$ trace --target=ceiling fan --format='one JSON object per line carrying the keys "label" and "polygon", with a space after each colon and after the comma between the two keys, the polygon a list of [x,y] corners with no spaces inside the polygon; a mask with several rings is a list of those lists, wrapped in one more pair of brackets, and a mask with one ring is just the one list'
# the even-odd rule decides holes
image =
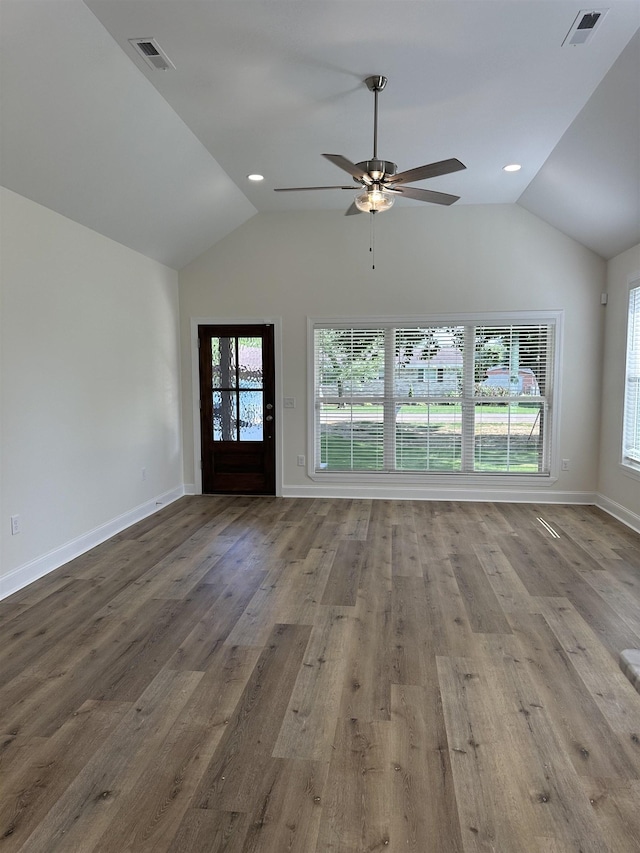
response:
{"label": "ceiling fan", "polygon": [[[383,76],[370,76],[364,81],[370,91],[374,92],[374,130],[372,159],[353,164],[346,157],[336,154],[322,154],[325,158],[352,176],[354,180],[362,189],[346,212],[349,215],[365,212],[375,213],[387,210],[393,205],[396,196],[403,197],[436,204],[449,205],[458,200],[459,196],[405,185],[412,181],[419,181],[465,169],[467,167],[457,159],[453,158],[428,164],[398,173],[396,163],[378,159],[377,150],[378,95],[386,86],[387,78]],[[353,190],[352,186],[296,187],[276,188],[275,192],[291,192],[334,189]]]}

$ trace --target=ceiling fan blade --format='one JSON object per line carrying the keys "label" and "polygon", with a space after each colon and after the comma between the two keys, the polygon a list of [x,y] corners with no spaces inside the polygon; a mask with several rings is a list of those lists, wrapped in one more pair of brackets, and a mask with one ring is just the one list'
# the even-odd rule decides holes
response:
{"label": "ceiling fan blade", "polygon": [[428,164],[390,176],[384,183],[391,185],[402,184],[434,177],[447,174],[461,170],[466,169],[465,165],[455,158],[449,159]]}
{"label": "ceiling fan blade", "polygon": [[428,190],[420,188],[403,186],[395,188],[385,187],[385,191],[389,191],[395,194],[425,202],[444,205],[450,205],[457,201],[460,197],[455,195]]}
{"label": "ceiling fan blade", "polygon": [[273,188],[275,192],[291,192],[315,190],[333,190],[337,189],[354,191],[357,190],[357,186],[326,186],[304,187]]}
{"label": "ceiling fan blade", "polygon": [[341,155],[335,154],[326,154],[325,152],[322,156],[351,175],[358,180],[366,180],[368,183],[371,180],[367,172],[363,171],[361,167],[353,163]]}
{"label": "ceiling fan blade", "polygon": [[345,216],[349,216],[362,213],[362,212],[356,205],[354,200],[345,213]]}

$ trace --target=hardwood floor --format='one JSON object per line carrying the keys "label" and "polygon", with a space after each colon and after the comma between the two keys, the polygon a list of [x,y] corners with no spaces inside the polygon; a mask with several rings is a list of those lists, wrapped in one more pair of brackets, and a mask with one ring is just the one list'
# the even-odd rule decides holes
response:
{"label": "hardwood floor", "polygon": [[640,646],[640,537],[592,507],[190,496],[177,502],[0,603],[0,853],[218,853],[414,851],[421,853],[629,853],[640,850],[640,698],[618,667],[619,652]]}

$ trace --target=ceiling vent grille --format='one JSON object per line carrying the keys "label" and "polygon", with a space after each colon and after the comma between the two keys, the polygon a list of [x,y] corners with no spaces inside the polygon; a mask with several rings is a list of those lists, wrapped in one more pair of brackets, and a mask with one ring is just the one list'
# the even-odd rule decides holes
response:
{"label": "ceiling vent grille", "polygon": [[175,66],[161,48],[154,38],[139,38],[137,39],[129,39],[130,43],[145,62],[153,69],[165,71],[171,69],[175,70]]}
{"label": "ceiling vent grille", "polygon": [[578,14],[573,24],[562,43],[562,47],[583,45],[590,41],[596,30],[600,25],[605,15],[608,10],[581,10]]}

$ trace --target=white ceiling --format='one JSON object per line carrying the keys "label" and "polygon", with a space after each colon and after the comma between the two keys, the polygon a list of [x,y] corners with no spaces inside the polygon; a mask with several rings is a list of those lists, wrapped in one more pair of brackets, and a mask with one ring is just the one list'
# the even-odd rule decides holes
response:
{"label": "white ceiling", "polygon": [[518,203],[589,247],[605,258],[610,258],[640,242],[640,31],[638,31],[519,199]]}
{"label": "white ceiling", "polygon": [[[321,157],[322,152],[339,153],[356,162],[371,157],[373,98],[361,81],[370,74],[385,74],[390,81],[380,97],[379,156],[397,162],[399,170],[454,156],[465,162],[467,170],[418,184],[462,196],[459,204],[519,203],[608,258],[640,240],[640,123],[638,101],[639,39],[629,42],[640,25],[640,0],[606,0],[608,10],[590,44],[562,48],[564,37],[581,9],[592,8],[564,0],[202,0],[0,0],[2,67],[2,184],[177,269],[259,211],[334,208],[337,216],[351,202],[351,194],[339,191],[276,194],[273,187],[346,184],[352,179]],[[132,50],[128,38],[155,37],[177,69],[154,72]],[[501,166],[514,161],[524,164],[520,173],[505,174]],[[266,175],[263,184],[252,185],[245,176],[256,171]],[[404,198],[398,205],[420,205]]]}

